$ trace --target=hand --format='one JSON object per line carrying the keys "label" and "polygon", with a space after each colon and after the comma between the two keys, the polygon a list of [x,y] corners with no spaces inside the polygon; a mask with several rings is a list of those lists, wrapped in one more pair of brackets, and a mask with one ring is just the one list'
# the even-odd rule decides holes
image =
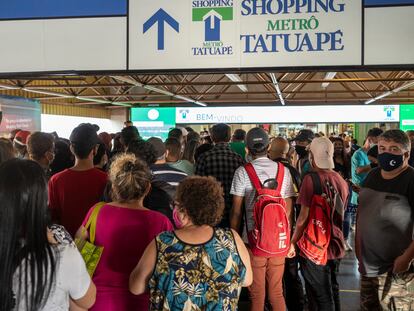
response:
{"label": "hand", "polygon": [[292,243],[290,246],[289,252],[288,252],[287,256],[288,258],[292,258],[296,256],[296,251],[295,244]]}
{"label": "hand", "polygon": [[405,258],[408,257],[404,254],[395,259],[393,269],[393,273],[395,274],[402,273],[408,271],[409,268],[411,263],[411,259],[409,258]]}

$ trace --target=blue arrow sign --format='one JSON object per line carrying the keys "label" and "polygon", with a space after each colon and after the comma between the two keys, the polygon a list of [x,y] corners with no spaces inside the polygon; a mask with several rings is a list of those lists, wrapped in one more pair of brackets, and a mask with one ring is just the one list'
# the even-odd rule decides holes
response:
{"label": "blue arrow sign", "polygon": [[160,50],[164,50],[165,33],[164,24],[165,23],[166,23],[178,33],[179,33],[179,23],[172,17],[166,12],[162,9],[160,8],[157,12],[146,21],[143,26],[143,33],[146,33],[151,27],[157,23],[158,23],[158,44],[157,49]]}

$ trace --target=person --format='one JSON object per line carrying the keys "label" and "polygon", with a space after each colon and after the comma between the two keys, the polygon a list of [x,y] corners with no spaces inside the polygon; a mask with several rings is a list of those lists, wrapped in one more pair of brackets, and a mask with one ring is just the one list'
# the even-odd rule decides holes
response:
{"label": "person", "polygon": [[233,134],[232,137],[230,145],[230,149],[237,153],[238,154],[243,158],[241,159],[245,159],[246,155],[246,147],[244,141],[245,141],[246,133],[247,132],[242,129],[236,129]]}
{"label": "person", "polygon": [[148,287],[150,291],[150,310],[237,310],[239,293],[242,286],[249,286],[252,281],[252,271],[247,250],[239,235],[233,230],[216,227],[223,213],[224,207],[223,191],[218,182],[211,177],[205,177],[193,176],[186,179],[178,186],[176,201],[176,224],[179,229],[173,232],[164,232],[151,242],[130,277],[130,291],[135,294],[143,294]]}
{"label": "person", "polygon": [[351,168],[350,164],[350,159],[345,149],[345,142],[342,138],[338,137],[334,137],[332,140],[334,147],[334,166],[335,164],[334,170],[337,172],[346,180],[350,178]]}
{"label": "person", "polygon": [[124,128],[128,127],[132,127],[133,126],[133,122],[130,120],[128,120],[124,122]]}
{"label": "person", "polygon": [[[198,137],[191,134],[194,133],[198,135],[196,132],[190,132],[188,136],[188,141],[185,147],[182,159],[187,161],[192,164],[193,164],[193,170],[194,172],[195,157],[195,153],[197,149],[200,145],[200,137]],[[189,138],[191,137],[195,137],[193,139]]]}
{"label": "person", "polygon": [[414,244],[413,239],[414,229],[414,169],[408,165],[410,154],[410,141],[407,135],[401,130],[388,130],[378,138],[378,157],[379,167],[371,171],[362,186],[359,197],[360,203],[358,210],[356,240],[356,252],[359,264],[359,270],[361,274],[360,305],[362,311],[375,310],[408,310],[413,307],[414,297],[413,285],[414,271],[412,264],[414,257]]}
{"label": "person", "polygon": [[13,140],[13,147],[14,147],[16,151],[17,157],[23,159],[28,157],[27,152],[27,142],[29,135],[30,137],[30,133],[31,132],[22,130],[18,132],[17,132]]}
{"label": "person", "polygon": [[13,143],[15,137],[17,133],[21,131],[23,129],[17,128],[15,129],[13,129],[9,134],[9,135],[8,139]]}
{"label": "person", "polygon": [[158,180],[167,182],[167,183],[176,188],[183,179],[187,177],[186,173],[182,171],[172,167],[167,164],[166,160],[168,155],[165,145],[160,138],[152,137],[147,141],[154,146],[156,154],[156,160],[155,164],[151,165],[150,168],[154,176],[154,180]]}
{"label": "person", "polygon": [[112,143],[112,139],[113,139],[112,135],[106,132],[102,132],[98,134],[99,139],[100,139],[105,146],[106,150],[108,154],[112,151],[113,144]]}
{"label": "person", "polygon": [[225,124],[216,124],[211,129],[212,138],[214,142],[214,145],[212,149],[201,154],[196,162],[195,171],[195,175],[202,176],[211,176],[216,178],[220,182],[223,187],[225,202],[225,209],[222,220],[219,226],[224,228],[226,227],[230,227],[230,212],[232,208],[232,196],[230,193],[233,177],[236,170],[245,163],[241,156],[231,150],[229,146],[229,142],[231,137],[231,128]]}
{"label": "person", "polygon": [[[123,151],[127,149],[131,141],[138,140],[142,139],[141,138],[138,129],[134,126],[127,126],[122,129],[119,140],[122,146],[122,149]],[[118,145],[116,149],[114,145],[114,151],[120,152],[117,150],[119,146]]]}
{"label": "person", "polygon": [[213,149],[213,145],[208,143],[204,143],[204,144],[199,145],[196,149],[194,153],[194,158],[195,164],[197,163],[201,155],[206,152],[212,149]]}
{"label": "person", "polygon": [[378,165],[378,145],[374,145],[373,147],[368,150],[367,155],[368,158],[371,163],[373,163],[373,168],[377,167]]}
{"label": "person", "polygon": [[52,176],[73,166],[75,161],[74,162],[74,157],[70,149],[70,143],[69,141],[65,139],[60,138],[56,140],[55,141],[54,147],[55,145],[54,154],[54,159],[50,165],[51,175]]}
{"label": "person", "polygon": [[302,129],[295,138],[295,149],[297,156],[298,154],[298,159],[296,164],[296,168],[300,174],[302,179],[311,169],[309,159],[309,154],[307,148],[315,137],[315,135],[312,130],[308,129]]}
{"label": "person", "polygon": [[167,156],[166,160],[168,165],[181,171],[186,173],[189,177],[190,176],[194,174],[194,165],[188,161],[183,159],[181,159],[181,151],[182,149],[180,141],[174,138],[168,138],[165,142],[166,152],[167,150]]}
{"label": "person", "polygon": [[99,201],[104,192],[107,181],[107,174],[94,167],[93,160],[100,142],[95,129],[91,124],[84,123],[75,128],[70,135],[70,148],[75,157],[75,165],[71,168],[63,171],[53,176],[49,182],[49,204],[53,219],[64,226],[72,236],[74,236],[89,208]]}
{"label": "person", "polygon": [[55,147],[54,146],[54,139],[52,135],[47,133],[39,132],[33,132],[29,137],[27,143],[27,150],[29,158],[30,159],[38,163],[42,167],[45,172],[47,179],[50,179],[51,175],[50,168],[50,164],[53,162],[55,154],[54,151]]}
{"label": "person", "polygon": [[0,164],[0,199],[2,203],[0,215],[1,228],[0,241],[0,310],[25,310],[29,311],[48,310],[69,310],[70,298],[73,306],[86,309],[92,306],[95,300],[96,289],[87,272],[84,261],[72,240],[62,227],[50,225],[48,217],[47,198],[47,182],[42,168],[36,163],[30,160],[12,159]]}
{"label": "person", "polygon": [[[339,288],[337,276],[339,261],[337,258],[332,258],[328,251],[328,260],[326,264],[316,264],[301,251],[300,254],[300,261],[302,272],[305,282],[306,291],[309,302],[309,310],[322,311],[340,310]],[[325,137],[320,137],[313,140],[310,145],[310,162],[313,171],[317,174],[322,186],[326,190],[326,184],[328,183],[340,197],[345,207],[349,194],[349,190],[348,185],[338,172],[334,172],[334,147],[331,141]],[[309,221],[310,210],[315,192],[314,193],[315,186],[313,183],[312,177],[309,173],[303,179],[297,203],[301,205],[301,211],[296,223],[296,227],[291,242],[291,251],[289,255],[295,254],[296,243],[301,239],[304,234],[306,226]],[[339,213],[335,212],[332,223],[338,228],[342,229],[343,215],[343,210]],[[332,241],[332,236],[329,242],[329,245]]]}
{"label": "person", "polygon": [[[252,264],[254,278],[253,283],[249,289],[251,301],[251,310],[264,311],[265,297],[267,292],[269,301],[272,306],[273,310],[281,310],[285,308],[285,300],[283,296],[283,289],[282,280],[284,272],[285,257],[277,256],[260,257],[254,255],[249,251]],[[255,202],[256,192],[244,166],[240,166],[235,172],[230,192],[233,196],[233,206],[231,216],[231,228],[237,231],[243,229],[243,241],[248,244],[247,233],[247,228],[254,228],[253,210]],[[247,133],[246,138],[247,154],[252,156],[253,160],[251,163],[262,184],[266,180],[271,179],[276,177],[278,173],[278,164],[274,162],[267,157],[269,146],[269,138],[267,133],[261,128],[253,128]],[[292,198],[296,195],[294,189],[291,176],[289,170],[285,170],[280,194],[285,200],[288,219],[290,219],[292,207]],[[243,201],[245,205],[245,226],[241,229],[241,225],[243,214]]]}
{"label": "person", "polygon": [[8,139],[4,138],[0,138],[0,163],[2,163],[6,161],[15,157],[15,152],[13,148],[13,144]]}
{"label": "person", "polygon": [[414,130],[409,130],[408,129],[407,134],[410,140],[411,144],[410,156],[409,163],[410,166],[414,167]]}
{"label": "person", "polygon": [[109,162],[108,156],[108,152],[106,146],[103,142],[99,142],[98,144],[98,148],[93,160],[93,161],[95,168],[96,168],[102,171],[106,172],[107,168],[108,160]]}
{"label": "person", "polygon": [[[303,310],[305,305],[305,298],[302,281],[299,275],[299,258],[298,255],[292,258],[286,258],[285,263],[285,269],[283,277],[285,298],[286,305],[288,310]],[[294,190],[297,196],[300,188],[301,182],[300,174],[289,162],[287,158],[290,147],[289,142],[284,138],[279,136],[272,140],[268,153],[268,157],[273,161],[282,163],[289,171],[292,179]],[[300,205],[294,203],[296,198],[292,198],[292,207],[293,207],[291,219],[292,226],[292,230],[294,229],[297,217],[300,211]]]}
{"label": "person", "polygon": [[[97,288],[97,298],[95,304],[90,310],[94,311],[103,310],[107,311],[148,310],[149,295],[134,296],[129,292],[128,285],[129,276],[139,260],[148,244],[160,233],[164,231],[169,231],[173,229],[172,225],[166,216],[150,210],[143,205],[143,201],[150,189],[151,173],[147,165],[132,154],[124,154],[119,156],[112,162],[108,176],[112,186],[112,197],[114,201],[106,204],[100,209],[97,220],[95,240],[95,244],[104,247],[104,251],[94,274],[93,280]],[[81,228],[77,231],[77,236],[87,238],[84,227],[95,207],[92,207],[83,222]]]}
{"label": "person", "polygon": [[[181,146],[185,146],[186,138],[186,137],[188,134],[188,133],[185,129],[185,133],[182,129],[183,128],[174,128],[170,130],[168,134],[168,138],[174,138],[180,141]],[[187,135],[184,135],[185,134]]]}

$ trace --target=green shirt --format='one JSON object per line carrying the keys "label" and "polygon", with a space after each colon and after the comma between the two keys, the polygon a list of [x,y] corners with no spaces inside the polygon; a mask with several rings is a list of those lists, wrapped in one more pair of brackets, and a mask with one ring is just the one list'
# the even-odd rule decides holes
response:
{"label": "green shirt", "polygon": [[245,146],[246,148],[246,146],[244,142],[232,142],[228,145],[230,145],[230,149],[241,156],[243,160],[245,160],[246,154]]}
{"label": "green shirt", "polygon": [[167,164],[172,167],[181,171],[185,173],[189,176],[195,175],[194,174],[194,165],[187,160],[180,160],[176,162],[168,162]]}

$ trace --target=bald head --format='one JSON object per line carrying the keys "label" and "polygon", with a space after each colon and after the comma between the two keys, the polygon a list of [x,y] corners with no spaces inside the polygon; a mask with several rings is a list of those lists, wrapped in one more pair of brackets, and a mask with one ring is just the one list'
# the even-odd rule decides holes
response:
{"label": "bald head", "polygon": [[283,158],[286,159],[288,151],[289,151],[289,144],[287,140],[285,138],[281,137],[275,137],[277,138],[273,139],[270,147],[269,154],[269,158],[273,160],[275,160],[279,158]]}

